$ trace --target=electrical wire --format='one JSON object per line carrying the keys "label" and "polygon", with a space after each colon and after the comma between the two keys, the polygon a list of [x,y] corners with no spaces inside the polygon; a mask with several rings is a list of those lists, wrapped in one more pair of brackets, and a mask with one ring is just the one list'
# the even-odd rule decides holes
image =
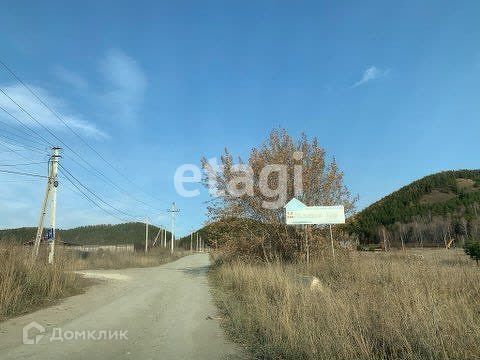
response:
{"label": "electrical wire", "polygon": [[[17,138],[28,142],[32,142],[34,145],[43,147],[45,145],[35,140],[26,138],[26,137],[19,135],[12,131],[4,129],[1,129],[0,131],[9,134],[10,136],[14,136],[17,137]],[[0,122],[1,123],[6,124],[1,121]],[[14,140],[13,138],[12,140]],[[18,141],[17,139],[16,141]]]}
{"label": "electrical wire", "polygon": [[67,169],[63,166],[64,165],[59,164],[59,169],[61,173],[65,176],[69,176],[75,180],[79,185],[87,191],[98,200],[107,206],[116,211],[122,214],[135,219],[139,217],[138,216],[132,215],[122,210],[117,208],[110,204],[105,201],[93,191],[86,186]]}
{"label": "electrical wire", "polygon": [[107,180],[111,185],[115,187],[134,200],[155,210],[159,210],[159,209],[139,199],[132,195],[127,191],[117,185],[111,180],[102,172],[85,159],[77,152],[67,144],[63,141],[56,135],[47,127],[40,122],[12,98],[2,89],[0,87],[0,91],[6,96],[15,104],[26,114],[39,125],[52,135],[56,139],[74,154],[94,171]]}
{"label": "electrical wire", "polygon": [[[21,153],[19,152],[22,151],[26,151],[33,152],[32,150],[24,149],[14,149],[10,147],[7,145],[5,144],[10,144],[10,143],[0,140],[0,146],[1,146],[7,149],[7,151],[14,153],[18,156],[28,161],[31,161],[32,159],[25,156]],[[43,155],[45,155],[45,153],[40,153]],[[15,146],[17,146],[16,144]]]}
{"label": "electrical wire", "polygon": [[[8,130],[2,129],[2,131],[4,131],[18,137],[28,141],[31,141],[38,145],[42,146],[46,145],[35,138],[26,138],[24,135],[29,136],[31,135],[26,132],[19,129],[11,124],[7,122],[0,120],[0,124],[2,124],[7,127],[11,129],[12,130]],[[21,135],[16,134],[16,132],[20,133]],[[12,114],[11,116],[15,118]]]}
{"label": "electrical wire", "polygon": [[4,173],[20,175],[27,176],[42,178],[47,178],[48,180],[48,176],[44,176],[39,174],[28,173],[15,171],[5,170],[0,169],[0,172]]}
{"label": "electrical wire", "polygon": [[[8,136],[1,134],[0,133],[0,137],[4,139],[7,139],[7,142],[15,144],[18,146],[21,146],[28,149],[36,151],[43,151],[43,149],[38,147],[21,143],[17,140]],[[17,143],[18,141],[18,144],[15,143]]]}
{"label": "electrical wire", "polygon": [[[17,122],[25,129],[30,131],[31,133],[47,143],[48,145],[52,146],[50,142],[40,134],[33,129],[8,111],[4,107],[0,106],[0,109],[3,111]],[[12,101],[16,104],[16,102],[4,92],[4,90],[0,88],[0,91],[6,95]],[[18,103],[17,106],[19,106]]]}
{"label": "electrical wire", "polygon": [[85,198],[90,202],[107,214],[123,222],[128,222],[128,220],[122,218],[110,212],[101,206],[94,200],[87,195],[78,185],[67,176],[66,177],[64,173],[63,175],[67,181],[68,181],[78,190],[79,194]]}
{"label": "electrical wire", "polygon": [[105,183],[112,186],[118,192],[125,195],[135,201],[153,210],[160,211],[162,210],[155,207],[148,203],[143,201],[132,195],[129,192],[112,181],[107,177],[102,172],[97,170],[97,173],[93,173],[80,162],[74,158],[64,153],[64,157],[74,162],[81,167]]}
{"label": "electrical wire", "polygon": [[25,178],[25,179],[6,180],[4,180],[0,179],[0,183],[28,183],[37,182],[40,180],[36,179]]}
{"label": "electrical wire", "polygon": [[[67,144],[51,130],[39,121],[28,111],[4,90],[0,88],[0,91],[24,113],[38,125],[47,132],[80,160],[81,162],[72,157],[70,158],[76,163],[89,172],[111,185],[117,190],[125,194],[135,201],[155,210],[161,210],[137,198],[123,188],[119,186]],[[4,63],[0,59],[0,64],[4,66],[22,85],[77,137],[110,167],[117,173],[141,191],[153,198],[156,198],[144,190],[120,171],[94,148],[63,119],[56,111],[51,108],[26,84]],[[138,220],[138,218],[108,204],[84,185],[67,170],[64,168],[70,175],[63,174],[72,185],[87,199],[108,214],[124,222],[125,220],[108,211],[101,206],[83,191],[73,182],[72,177],[82,187],[100,201],[114,210]],[[0,106],[0,108],[22,126],[26,130],[43,141],[50,146],[53,146],[51,142],[35,130],[16,117],[7,110]],[[42,145],[45,145],[34,138],[27,139],[11,132],[9,133],[24,140],[35,142]],[[28,145],[19,142],[12,144],[6,140],[6,143],[18,147],[23,147],[28,149]],[[16,151],[20,149],[13,149],[3,145],[7,150],[17,154],[19,156],[26,158]],[[42,149],[30,146],[30,149],[42,151]],[[44,178],[49,178],[34,173],[29,175],[37,175]],[[12,172],[12,174],[17,173],[21,175],[28,173]],[[17,129],[6,123],[2,122],[4,124],[17,130]],[[14,139],[2,135],[9,140],[14,141]],[[23,132],[29,136],[29,133]],[[89,167],[84,166],[83,163]]]}
{"label": "electrical wire", "polygon": [[46,161],[42,161],[44,162],[33,162],[29,163],[13,164],[0,164],[0,167],[11,167],[26,166],[42,164],[49,163]]}
{"label": "electrical wire", "polygon": [[21,84],[47,109],[73,133],[77,137],[92,151],[99,157],[117,173],[133,185],[138,189],[153,199],[163,201],[144,191],[141,187],[120,171],[99,152],[92,146],[77,132],[54,110],[44,101],[42,100],[40,96],[27,85],[16,73],[1,60],[0,59],[0,64]]}

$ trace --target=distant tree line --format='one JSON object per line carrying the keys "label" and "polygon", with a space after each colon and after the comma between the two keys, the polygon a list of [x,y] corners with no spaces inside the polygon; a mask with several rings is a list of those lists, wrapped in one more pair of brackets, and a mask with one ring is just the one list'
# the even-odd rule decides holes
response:
{"label": "distant tree line", "polygon": [[[145,244],[145,223],[134,222],[111,225],[111,224],[83,226],[65,230],[57,230],[57,238],[65,242],[82,245],[99,244]],[[30,227],[0,230],[0,242],[25,243],[35,238],[36,232],[36,228]],[[149,224],[149,238],[152,242],[160,228]],[[170,239],[170,232],[167,231],[167,239]]]}

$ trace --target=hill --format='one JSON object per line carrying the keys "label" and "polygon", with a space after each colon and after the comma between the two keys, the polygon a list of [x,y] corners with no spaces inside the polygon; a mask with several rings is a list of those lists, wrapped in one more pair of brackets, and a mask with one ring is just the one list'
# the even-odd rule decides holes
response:
{"label": "hill", "polygon": [[460,170],[456,171],[446,171],[430,175],[409,184],[376,202],[354,216],[349,221],[347,227],[350,233],[356,234],[363,243],[383,241],[384,233],[388,241],[393,242],[416,243],[434,245],[440,245],[452,239],[462,239],[466,236],[479,236],[480,228],[479,216],[480,212],[480,170]]}
{"label": "hill", "polygon": [[[126,223],[114,225],[99,225],[83,226],[64,230],[60,229],[56,232],[61,240],[69,243],[80,244],[136,244],[144,244],[145,240],[145,224],[136,222],[134,223]],[[34,239],[36,232],[36,228],[29,227],[23,228],[0,230],[0,242],[8,242],[23,243],[28,241]],[[149,239],[153,240],[159,231],[158,227],[151,225],[149,227]],[[167,239],[170,239],[170,232],[167,231]]]}

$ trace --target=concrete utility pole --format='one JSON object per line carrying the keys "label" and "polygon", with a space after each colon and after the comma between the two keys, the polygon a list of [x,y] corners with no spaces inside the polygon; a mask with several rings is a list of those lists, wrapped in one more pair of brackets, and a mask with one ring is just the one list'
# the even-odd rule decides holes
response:
{"label": "concrete utility pole", "polygon": [[167,246],[167,231],[165,226],[164,230],[163,243],[163,247],[166,248]]}
{"label": "concrete utility pole", "polygon": [[57,178],[58,170],[58,165],[60,156],[59,152],[60,148],[56,147],[52,149],[53,151],[51,163],[52,163],[52,173],[51,196],[52,194],[50,213],[50,223],[51,233],[50,246],[50,250],[48,260],[49,264],[53,264],[54,260],[55,247],[56,235],[56,203],[58,182]]}
{"label": "concrete utility pole", "polygon": [[51,229],[48,237],[50,248],[48,259],[49,263],[52,264],[54,260],[55,241],[56,233],[55,235],[56,219],[56,189],[58,185],[57,175],[58,171],[58,164],[60,156],[59,152],[62,149],[58,147],[52,147],[52,154],[49,160],[48,175],[48,180],[40,214],[34,246],[32,254],[34,259],[38,256],[40,244],[42,238],[44,226],[44,221],[47,210],[48,201],[50,200],[50,223]]}
{"label": "concrete utility pole", "polygon": [[148,218],[146,218],[145,223],[146,226],[145,231],[145,253],[149,252],[148,251],[148,232],[149,222]]}
{"label": "concrete utility pole", "polygon": [[199,249],[199,235],[197,231],[196,236],[196,250],[198,253]]}
{"label": "concrete utility pole", "polygon": [[171,213],[171,250],[172,254],[174,250],[175,232],[175,214],[179,212],[181,210],[177,209],[176,210],[175,202],[173,202],[170,210],[166,210]]}
{"label": "concrete utility pole", "polygon": [[190,240],[190,252],[194,251],[193,250],[193,246],[192,248],[193,242],[193,229],[191,229]]}

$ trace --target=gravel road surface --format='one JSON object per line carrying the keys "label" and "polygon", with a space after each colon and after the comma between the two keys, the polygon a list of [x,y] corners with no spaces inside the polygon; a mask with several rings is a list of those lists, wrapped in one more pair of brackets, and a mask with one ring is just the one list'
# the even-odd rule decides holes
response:
{"label": "gravel road surface", "polygon": [[[53,306],[13,319],[0,323],[0,359],[185,359],[243,359],[238,348],[226,340],[219,325],[218,316],[210,295],[206,275],[209,265],[209,254],[194,254],[158,267],[117,270],[101,270],[87,271],[85,276],[97,278],[99,283],[89,288],[84,294],[68,298]],[[39,323],[40,328],[32,327],[25,335],[26,342],[37,340],[35,344],[24,344],[23,327],[33,322]]]}

